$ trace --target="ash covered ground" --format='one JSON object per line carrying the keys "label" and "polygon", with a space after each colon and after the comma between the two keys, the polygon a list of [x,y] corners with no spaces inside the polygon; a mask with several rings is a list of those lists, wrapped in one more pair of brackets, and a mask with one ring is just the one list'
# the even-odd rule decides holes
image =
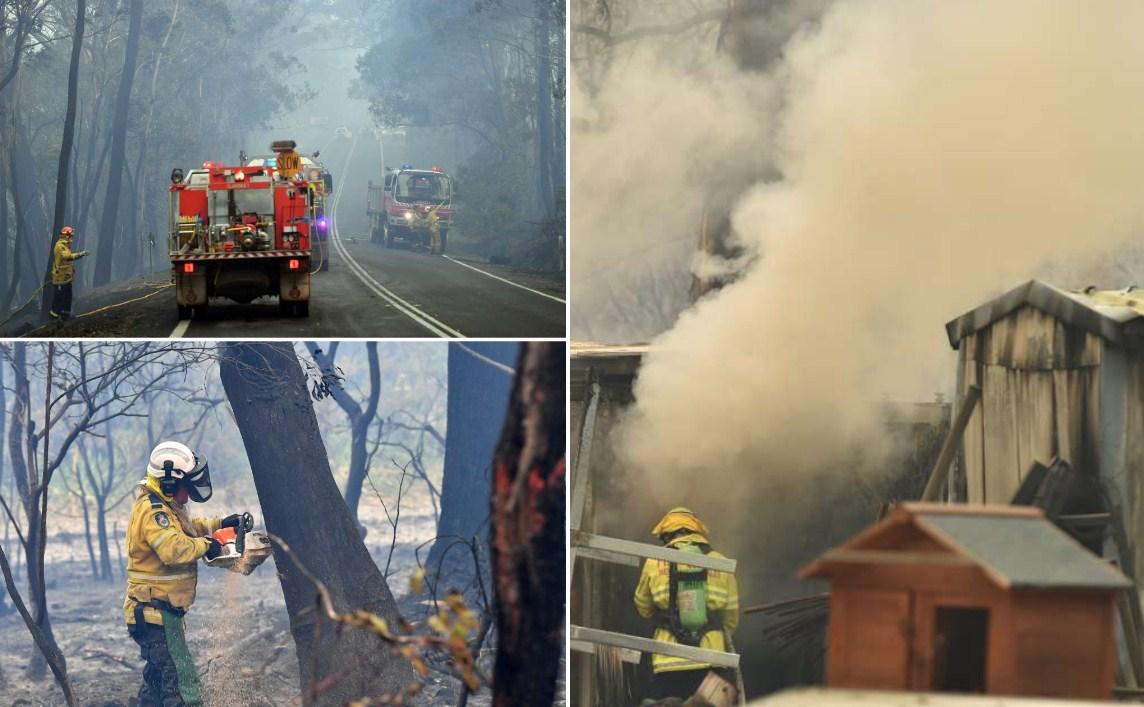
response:
{"label": "ash covered ground", "polygon": [[[299,705],[297,662],[273,557],[248,577],[200,565],[198,597],[186,620],[188,642],[201,676],[207,705]],[[94,582],[80,523],[60,514],[53,517],[51,527],[67,530],[53,535],[48,547],[46,573],[53,628],[67,661],[69,674],[79,705],[105,707],[131,704],[141,682],[143,662],[122,621],[124,581],[115,548],[111,552],[117,575],[113,582]],[[0,705],[64,705],[63,698],[49,672],[42,681],[29,681],[23,674],[34,649],[31,638],[16,611],[0,615]],[[398,598],[402,614],[420,628],[430,604],[425,595],[409,596],[410,576],[415,567],[414,550],[434,537],[436,524],[431,505],[409,498],[403,504],[390,568],[389,585]],[[392,530],[378,500],[367,495],[361,506],[360,519],[368,530],[365,542],[379,567],[385,568],[390,551]],[[453,677],[445,659],[429,659],[431,671],[415,704],[457,704],[461,682]],[[492,633],[477,662],[488,675],[492,675]],[[488,687],[468,700],[475,707],[491,704]],[[122,544],[121,533],[128,517],[125,513],[112,542]],[[557,704],[565,704],[562,679]],[[16,547],[14,538],[6,544],[11,557]],[[219,513],[213,502],[201,510]],[[423,563],[428,553],[428,544],[420,552]]]}

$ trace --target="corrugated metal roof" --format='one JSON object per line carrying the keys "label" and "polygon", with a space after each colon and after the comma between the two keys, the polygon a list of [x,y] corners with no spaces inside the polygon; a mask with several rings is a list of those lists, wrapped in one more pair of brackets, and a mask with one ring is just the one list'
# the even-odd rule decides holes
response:
{"label": "corrugated metal roof", "polygon": [[1090,287],[1082,291],[1065,290],[1038,280],[1031,280],[947,323],[946,330],[951,345],[955,350],[964,338],[985,328],[1023,306],[1031,306],[1064,321],[1068,325],[1083,329],[1117,344],[1144,343],[1144,291],[1131,287],[1121,290],[1099,290]]}
{"label": "corrugated metal roof", "polygon": [[915,517],[922,526],[938,532],[942,538],[952,542],[967,556],[988,568],[1012,588],[1095,589],[1117,589],[1131,586],[1131,581],[1108,563],[1092,554],[1046,519],[1034,516],[998,515],[976,512],[962,514],[946,512],[932,513],[918,512]]}

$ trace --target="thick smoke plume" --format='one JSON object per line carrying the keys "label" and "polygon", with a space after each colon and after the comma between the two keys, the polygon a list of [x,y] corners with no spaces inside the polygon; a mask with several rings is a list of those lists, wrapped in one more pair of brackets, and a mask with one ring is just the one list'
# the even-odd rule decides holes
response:
{"label": "thick smoke plume", "polygon": [[616,342],[645,340],[667,329],[687,302],[688,266],[697,241],[696,228],[703,210],[705,196],[715,190],[746,186],[762,171],[768,128],[769,84],[739,72],[730,58],[715,53],[713,37],[676,42],[667,53],[640,46],[615,57],[601,89],[591,96],[574,73],[571,83],[574,110],[572,171],[573,187],[572,226],[576,245],[572,246],[574,307],[572,311],[574,338]]}
{"label": "thick smoke plume", "polygon": [[[953,388],[953,359],[942,326],[947,320],[1035,274],[1050,262],[1067,274],[1070,262],[1119,247],[1144,227],[1144,47],[1136,30],[1144,21],[1144,4],[1132,1],[1042,3],[1034,0],[857,0],[840,2],[788,43],[782,62],[769,75],[738,75],[727,84],[744,95],[709,111],[693,107],[662,120],[653,109],[632,139],[647,142],[658,129],[662,154],[702,143],[677,137],[707,134],[715,148],[708,171],[728,160],[725,125],[774,125],[773,144],[746,129],[753,149],[766,150],[782,178],[754,184],[738,201],[731,218],[737,239],[760,256],[738,282],[687,310],[646,359],[636,387],[637,404],[622,434],[621,452],[633,467],[649,473],[651,494],[665,506],[681,500],[674,478],[703,478],[697,487],[724,495],[754,474],[822,472],[844,463],[850,450],[875,448],[883,430],[874,404],[884,398],[923,400]],[[780,108],[768,116],[748,96],[776,91]],[[596,245],[578,223],[576,251]],[[652,108],[671,94],[648,97]]]}

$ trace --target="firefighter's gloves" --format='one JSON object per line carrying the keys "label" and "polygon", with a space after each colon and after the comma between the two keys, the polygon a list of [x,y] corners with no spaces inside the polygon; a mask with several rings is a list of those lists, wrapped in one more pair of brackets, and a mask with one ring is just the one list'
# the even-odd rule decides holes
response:
{"label": "firefighter's gloves", "polygon": [[233,514],[226,517],[220,522],[220,528],[241,528],[248,532],[254,528],[253,516],[248,512],[241,514]]}
{"label": "firefighter's gloves", "polygon": [[85,257],[89,254],[89,252],[85,250],[86,251],[81,251],[75,254],[75,258],[78,259]]}
{"label": "firefighter's gloves", "polygon": [[222,545],[211,537],[208,548],[205,554],[206,560],[213,560],[218,557],[222,550]]}

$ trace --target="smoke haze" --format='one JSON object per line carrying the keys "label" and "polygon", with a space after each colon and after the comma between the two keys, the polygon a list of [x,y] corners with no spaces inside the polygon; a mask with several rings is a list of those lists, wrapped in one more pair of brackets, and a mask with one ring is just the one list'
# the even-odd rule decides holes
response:
{"label": "smoke haze", "polygon": [[739,71],[730,58],[713,52],[714,38],[677,42],[666,52],[643,46],[616,56],[599,91],[590,95],[575,73],[570,81],[574,108],[573,207],[573,337],[601,341],[645,340],[667,328],[687,302],[688,266],[696,241],[696,229],[707,194],[731,188],[740,190],[759,177],[765,166],[771,92],[769,83]]}
{"label": "smoke haze", "polygon": [[[870,405],[885,397],[919,400],[952,388],[953,359],[942,327],[946,321],[1056,262],[1059,275],[1072,260],[1107,252],[1139,233],[1144,217],[1144,76],[1144,48],[1132,30],[1144,19],[1144,6],[1133,2],[1056,2],[1050,14],[1040,2],[867,0],[839,3],[788,43],[782,62],[768,75],[736,75],[724,88],[745,93],[716,111],[696,111],[667,120],[662,152],[671,152],[681,136],[708,135],[726,151],[706,155],[718,166],[737,148],[768,149],[782,179],[757,183],[742,195],[732,213],[733,231],[744,246],[761,255],[737,282],[683,313],[646,359],[636,387],[637,404],[623,431],[622,453],[635,468],[654,473],[663,489],[664,474],[704,472],[708,489],[739,481],[745,470],[826,470],[858,446],[868,449],[881,432]],[[774,119],[775,141],[770,149],[757,131],[741,130],[733,149],[725,126],[759,126]],[[769,119],[747,95],[766,95],[775,90],[782,108]],[[646,131],[663,126],[653,117]]]}

